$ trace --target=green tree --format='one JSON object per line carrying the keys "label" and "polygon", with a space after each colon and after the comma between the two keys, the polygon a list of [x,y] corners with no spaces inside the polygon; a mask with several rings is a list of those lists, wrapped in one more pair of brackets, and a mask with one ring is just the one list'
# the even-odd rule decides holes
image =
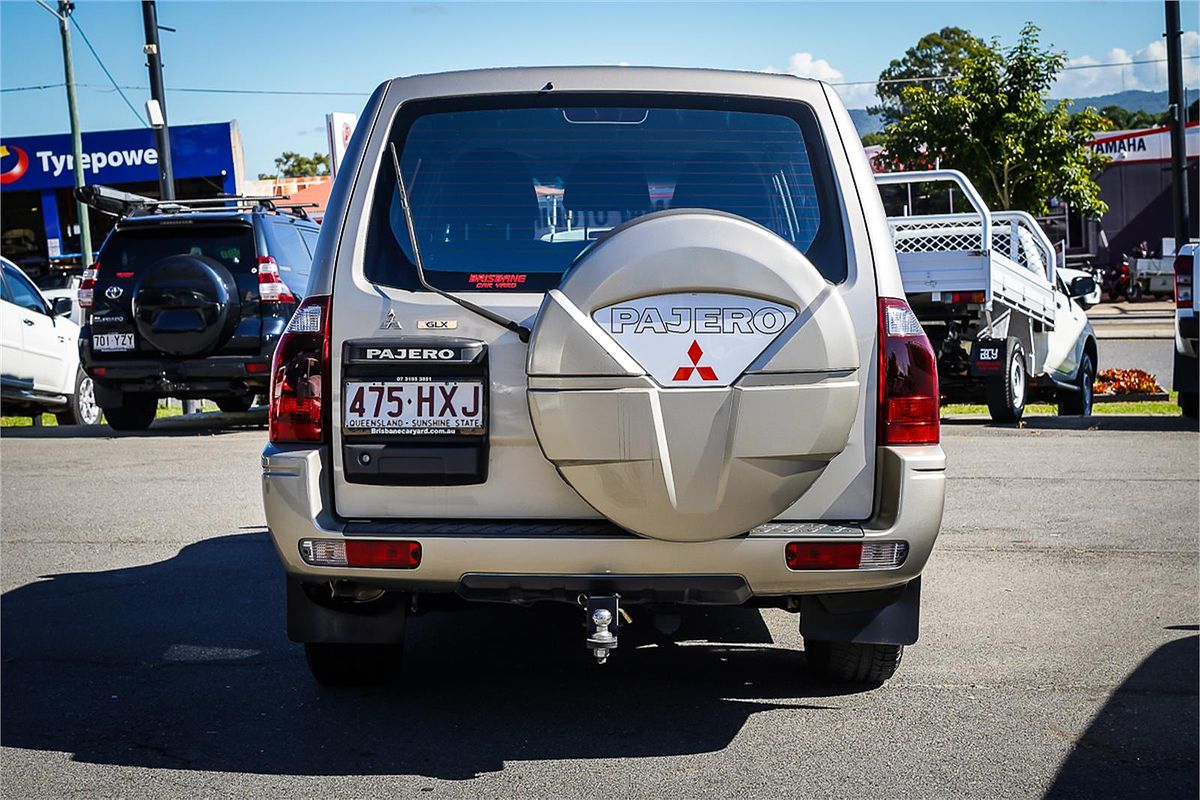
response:
{"label": "green tree", "polygon": [[900,102],[908,112],[883,132],[888,158],[907,169],[926,169],[936,165],[961,170],[973,182],[993,208],[1025,210],[1035,214],[1047,213],[1052,198],[1062,199],[1084,214],[1099,216],[1106,212],[1094,175],[1109,160],[1087,147],[1095,132],[1111,129],[1111,122],[1091,107],[1074,114],[1069,113],[1070,100],[1047,104],[1046,96],[1067,59],[1064,54],[1040,47],[1038,26],[1026,23],[1015,46],[1004,50],[996,39],[961,62],[959,76],[952,79],[944,92],[919,84],[904,87]]}
{"label": "green tree", "polygon": [[861,142],[864,147],[869,147],[877,145],[881,145],[885,143],[883,133],[879,131],[866,133],[861,136]]}
{"label": "green tree", "polygon": [[907,112],[902,91],[906,86],[920,85],[937,94],[945,93],[949,88],[952,78],[960,74],[963,62],[986,48],[986,44],[967,30],[956,27],[945,27],[939,31],[925,35],[899,59],[893,59],[880,74],[876,90],[881,104],[868,109],[870,113],[881,116],[886,124],[895,122]]}
{"label": "green tree", "polygon": [[327,154],[315,153],[310,157],[305,157],[293,151],[286,151],[274,160],[277,171],[273,174],[260,173],[257,179],[266,180],[281,177],[308,177],[329,175],[329,158]]}

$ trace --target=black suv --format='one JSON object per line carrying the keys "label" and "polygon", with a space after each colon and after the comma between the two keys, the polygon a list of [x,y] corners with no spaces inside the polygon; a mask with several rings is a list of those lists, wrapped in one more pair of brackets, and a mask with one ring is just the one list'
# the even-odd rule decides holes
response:
{"label": "black suv", "polygon": [[266,394],[269,384],[269,365],[276,343],[305,291],[319,227],[302,213],[264,201],[231,205],[157,206],[122,217],[102,245],[97,262],[86,272],[80,290],[80,305],[92,311],[80,335],[81,364],[94,381],[96,399],[113,429],[144,430],[154,419],[160,397],[214,400],[223,411],[246,411],[257,394]]}

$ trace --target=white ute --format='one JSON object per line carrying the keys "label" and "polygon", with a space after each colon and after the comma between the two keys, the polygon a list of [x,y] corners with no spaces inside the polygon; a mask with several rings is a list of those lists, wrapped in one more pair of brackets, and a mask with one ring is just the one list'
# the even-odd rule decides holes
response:
{"label": "white ute", "polygon": [[1082,305],[1096,292],[1094,277],[1074,276],[1068,285],[1056,271],[1055,249],[1032,216],[1022,211],[992,212],[969,180],[955,169],[877,174],[908,300],[936,350],[942,395],[952,401],[986,401],[993,421],[1014,422],[1021,418],[1034,388],[1054,395],[1060,414],[1089,416],[1092,412],[1093,386],[1098,367],[1097,340]]}
{"label": "white ute", "polygon": [[938,534],[943,507],[945,458],[939,443],[939,397],[933,351],[907,304],[881,201],[852,122],[831,88],[789,76],[694,70],[619,68],[529,68],[427,75],[388,81],[368,101],[339,172],[318,241],[307,295],[279,343],[272,367],[270,441],[262,456],[265,515],[287,578],[288,635],[304,645],[310,670],[323,684],[377,681],[395,677],[408,615],[464,602],[563,602],[579,607],[586,645],[600,663],[617,654],[625,624],[671,630],[677,605],[775,607],[798,613],[808,665],[826,679],[878,684],[891,676],[918,634],[921,574]]}

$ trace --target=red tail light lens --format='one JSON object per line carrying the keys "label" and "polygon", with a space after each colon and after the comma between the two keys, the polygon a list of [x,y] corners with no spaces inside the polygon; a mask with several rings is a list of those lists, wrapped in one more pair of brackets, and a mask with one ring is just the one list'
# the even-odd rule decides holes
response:
{"label": "red tail light lens", "polygon": [[785,549],[785,558],[788,568],[795,570],[828,569],[858,569],[862,558],[863,546],[861,542],[812,543],[798,542],[789,542]]}
{"label": "red tail light lens", "polygon": [[306,563],[321,566],[338,566],[407,569],[419,568],[423,552],[420,543],[412,541],[309,539],[302,539],[300,543],[300,553]]}
{"label": "red tail light lens", "polygon": [[295,303],[295,297],[281,279],[276,261],[272,256],[259,256],[258,261],[258,277],[260,301],[266,303]]}
{"label": "red tail light lens", "polygon": [[878,441],[880,445],[937,444],[940,440],[940,401],[935,354],[919,322],[905,300],[893,298],[879,298],[879,321],[880,339]]}
{"label": "red tail light lens", "polygon": [[94,289],[100,267],[100,262],[95,262],[84,270],[80,286],[78,290],[78,303],[81,308],[92,308],[94,304]]}
{"label": "red tail light lens", "polygon": [[305,299],[291,319],[275,350],[271,367],[271,383],[269,413],[269,440],[276,443],[325,441],[327,409],[325,400],[329,397],[330,373],[330,297],[314,296]]}
{"label": "red tail light lens", "polygon": [[1192,255],[1181,255],[1176,257],[1173,264],[1175,281],[1175,301],[1177,308],[1186,309],[1193,308],[1193,272],[1194,264]]}

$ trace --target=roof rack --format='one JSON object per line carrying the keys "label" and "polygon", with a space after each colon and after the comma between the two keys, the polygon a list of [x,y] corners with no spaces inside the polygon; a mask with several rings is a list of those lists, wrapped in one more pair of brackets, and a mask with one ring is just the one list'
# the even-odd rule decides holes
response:
{"label": "roof rack", "polygon": [[286,213],[308,219],[305,209],[319,207],[318,203],[282,202],[291,199],[288,195],[274,196],[221,195],[209,198],[162,200],[125,192],[101,185],[88,185],[75,190],[77,199],[103,212],[116,216],[144,216],[161,213],[200,212],[223,212],[243,210],[260,210],[265,212]]}

